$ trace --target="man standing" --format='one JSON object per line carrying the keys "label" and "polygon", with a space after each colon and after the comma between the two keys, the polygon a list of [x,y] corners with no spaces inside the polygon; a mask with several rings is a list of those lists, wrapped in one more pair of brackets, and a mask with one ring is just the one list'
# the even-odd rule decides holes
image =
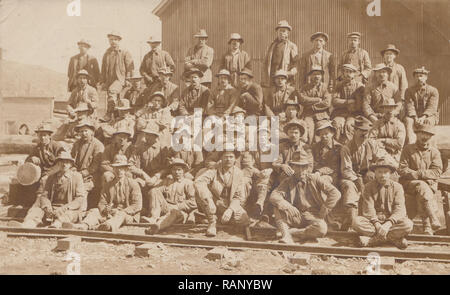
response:
{"label": "man standing", "polygon": [[264,60],[262,81],[262,85],[267,88],[271,87],[273,84],[272,78],[277,70],[284,70],[288,73],[289,83],[292,85],[296,85],[295,80],[295,76],[297,73],[298,51],[297,45],[289,40],[289,35],[292,30],[292,28],[285,19],[279,22],[275,29],[278,37],[270,45]]}
{"label": "man standing", "polygon": [[367,184],[363,193],[362,200],[362,216],[356,217],[353,226],[354,230],[360,234],[360,245],[364,247],[370,247],[379,245],[387,240],[391,242],[400,249],[407,249],[408,243],[405,237],[413,230],[413,222],[407,218],[405,204],[404,192],[402,186],[398,183],[391,180],[391,174],[395,172],[397,168],[396,164],[392,162],[390,156],[386,156],[377,160],[370,168],[375,174],[375,179]]}
{"label": "man standing", "polygon": [[389,76],[388,80],[396,85],[400,92],[400,97],[403,102],[405,99],[405,92],[408,87],[408,84],[406,72],[403,66],[395,62],[395,60],[398,56],[400,54],[400,50],[396,48],[394,44],[389,44],[386,49],[382,50],[381,53],[382,58],[385,65],[391,68],[391,73]]}
{"label": "man standing", "polygon": [[28,211],[22,224],[16,222],[8,224],[11,226],[18,226],[28,228],[35,228],[42,222],[49,223],[51,228],[61,228],[64,222],[70,223],[79,221],[79,217],[82,212],[86,210],[86,195],[81,174],[71,169],[75,161],[68,152],[62,151],[56,159],[56,163],[57,171],[48,177],[47,181],[41,185],[37,193],[36,201]]}
{"label": "man standing", "polygon": [[397,105],[396,115],[398,115],[401,107],[402,107],[402,102],[400,99],[400,93],[396,85],[389,81],[388,80],[390,74],[392,69],[383,64],[377,64],[373,70],[375,73],[377,79],[377,83],[368,88],[365,94],[362,107],[364,116],[368,118],[373,123],[380,119],[384,116],[381,106],[384,102],[390,99],[393,99]]}
{"label": "man standing", "polygon": [[212,74],[211,67],[213,62],[214,56],[214,49],[206,45],[208,37],[206,30],[202,29],[193,36],[198,39],[197,45],[189,49],[185,58],[185,70],[189,70],[192,68],[197,68],[201,70],[202,75],[200,83],[205,86],[209,88],[211,87],[212,79]]}
{"label": "man standing", "polygon": [[274,213],[276,225],[282,236],[279,243],[294,244],[293,236],[303,240],[323,237],[327,234],[328,227],[325,219],[338,202],[341,197],[341,193],[327,179],[323,178],[317,173],[312,173],[312,164],[311,159],[304,158],[296,161],[290,161],[289,165],[294,171],[292,175],[283,181],[270,195],[270,201],[274,207]]}
{"label": "man standing", "polygon": [[121,92],[127,77],[130,77],[134,69],[134,63],[131,54],[126,50],[120,48],[120,42],[122,38],[120,34],[116,32],[113,32],[107,35],[111,46],[106,51],[102,60],[101,81],[103,86],[103,90],[108,90],[108,100],[106,122],[114,110],[115,104],[117,102],[118,96]]}
{"label": "man standing", "polygon": [[162,41],[161,38],[151,36],[147,42],[151,47],[151,51],[147,53],[144,57],[140,67],[140,72],[144,79],[146,86],[150,88],[153,84],[157,82],[159,78],[159,70],[163,68],[169,68],[171,72],[175,72],[175,65],[173,60],[169,53],[161,49],[161,45]]}
{"label": "man standing", "polygon": [[359,47],[361,40],[361,33],[357,32],[352,32],[347,35],[348,42],[349,48],[342,56],[338,68],[338,78],[342,77],[342,72],[339,72],[343,64],[352,64],[358,70],[358,74],[355,78],[357,81],[366,84],[369,78],[371,71],[371,61],[369,55],[367,51]]}
{"label": "man standing", "polygon": [[299,89],[303,88],[308,82],[308,74],[313,67],[322,69],[324,72],[323,81],[327,88],[334,89],[336,65],[335,64],[334,55],[324,49],[325,44],[328,43],[329,38],[328,34],[321,32],[316,32],[311,36],[310,40],[313,44],[313,48],[307,52],[303,54],[303,55],[300,61],[299,74]]}
{"label": "man standing", "polygon": [[[437,204],[435,204],[435,194],[437,191],[437,182],[442,172],[442,162],[440,153],[438,149],[430,145],[430,140],[435,134],[432,125],[418,125],[415,130],[417,137],[416,143],[405,146],[402,153],[399,166],[400,182],[403,186],[408,198],[411,198],[411,207],[417,207],[416,213],[420,213],[423,223],[423,229],[425,234],[432,235],[434,230],[440,229],[440,223],[435,210]],[[416,214],[408,214],[413,219]]]}
{"label": "man standing", "polygon": [[88,84],[89,78],[90,78],[89,74],[86,70],[82,70],[77,73],[77,86],[72,92],[68,102],[67,110],[71,118],[75,118],[75,110],[79,107],[81,103],[86,103],[89,108],[92,112],[90,116],[94,119],[96,119],[96,112],[98,101],[98,94],[96,89]]}
{"label": "man standing", "polygon": [[241,50],[240,48],[244,41],[240,34],[236,33],[232,33],[228,43],[230,47],[229,51],[223,56],[221,64],[220,69],[226,69],[230,73],[231,77],[231,85],[236,88],[239,87],[239,73],[246,68],[251,70],[251,59],[249,55],[246,51]]}
{"label": "man standing", "polygon": [[287,84],[288,75],[286,71],[282,70],[278,70],[273,76],[274,84],[267,96],[265,96],[265,112],[267,116],[278,116],[284,109],[286,101],[298,101],[298,97],[299,95],[295,88]]}
{"label": "man standing", "polygon": [[74,56],[70,59],[68,70],[68,79],[69,77],[68,86],[68,91],[71,92],[78,86],[77,79],[77,74],[82,70],[86,70],[88,74],[91,78],[89,82],[90,86],[95,88],[100,78],[100,73],[99,66],[98,62],[96,58],[88,54],[88,51],[91,47],[90,41],[83,39],[77,43],[79,48],[80,53]]}
{"label": "man standing", "polygon": [[216,75],[218,79],[218,87],[213,90],[209,99],[207,111],[207,115],[214,115],[218,117],[222,117],[226,115],[230,115],[233,109],[237,102],[239,95],[239,91],[231,85],[231,81],[232,77],[229,71],[225,69],[221,69]]}
{"label": "man standing", "polygon": [[263,90],[260,85],[253,81],[253,72],[249,69],[245,69],[239,73],[240,87],[240,96],[236,105],[245,110],[248,116],[254,115],[257,116],[261,115],[263,110]]}
{"label": "man standing", "polygon": [[405,121],[407,136],[407,144],[411,144],[415,142],[415,135],[413,129],[414,124],[426,124],[434,126],[438,124],[439,118],[438,103],[439,105],[439,93],[437,89],[427,83],[429,72],[424,67],[414,70],[413,75],[416,82],[413,86],[407,89],[405,94],[406,116]]}
{"label": "man standing", "polygon": [[187,179],[184,174],[189,168],[187,164],[181,159],[174,159],[170,165],[172,178],[167,178],[162,185],[155,188],[150,191],[150,205],[151,219],[155,221],[145,231],[146,234],[153,235],[175,223],[185,223],[188,219],[190,213],[198,207],[195,200],[195,189],[192,180]]}

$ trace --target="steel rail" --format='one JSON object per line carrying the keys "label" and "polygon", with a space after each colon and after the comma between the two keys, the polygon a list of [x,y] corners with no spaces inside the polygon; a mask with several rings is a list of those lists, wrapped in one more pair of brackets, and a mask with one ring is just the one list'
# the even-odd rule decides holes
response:
{"label": "steel rail", "polygon": [[198,247],[216,247],[223,246],[232,249],[244,249],[301,252],[317,255],[321,255],[343,257],[366,257],[370,253],[376,252],[383,257],[393,257],[399,260],[417,260],[450,263],[450,252],[444,251],[431,251],[403,250],[388,248],[366,248],[344,247],[334,247],[315,245],[311,245],[293,244],[293,245],[274,243],[251,241],[242,241],[199,238],[188,238],[158,235],[139,235],[94,231],[83,231],[79,230],[38,228],[33,229],[4,227],[0,227],[0,231],[8,232],[12,237],[13,234],[20,235],[32,234],[39,235],[46,235],[47,237],[78,236],[85,240],[108,241],[112,241],[134,243],[146,243],[153,242],[179,246]]}

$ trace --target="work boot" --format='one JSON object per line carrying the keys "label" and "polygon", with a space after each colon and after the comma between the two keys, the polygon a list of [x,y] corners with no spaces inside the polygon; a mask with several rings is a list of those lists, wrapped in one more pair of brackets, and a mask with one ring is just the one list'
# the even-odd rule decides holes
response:
{"label": "work boot", "polygon": [[62,224],[61,221],[57,220],[53,221],[49,226],[49,228],[56,228],[54,229],[62,228]]}
{"label": "work boot", "polygon": [[423,231],[425,235],[434,235],[434,231],[433,231],[431,226],[430,219],[429,217],[422,217],[423,227]]}
{"label": "work boot", "polygon": [[209,237],[215,237],[217,233],[216,224],[217,217],[214,215],[211,217],[207,219],[209,219],[209,223],[208,227],[206,231],[206,236]]}
{"label": "work boot", "polygon": [[8,227],[22,228],[23,226],[23,224],[22,223],[15,220],[12,220],[7,223]]}
{"label": "work boot", "polygon": [[89,227],[86,223],[82,223],[78,224],[65,222],[63,223],[62,224],[62,228],[65,229],[69,229],[84,230],[88,230],[89,228]]}
{"label": "work boot", "polygon": [[179,210],[175,209],[171,209],[169,213],[160,218],[156,223],[150,225],[150,227],[145,230],[145,234],[151,235],[155,234],[164,229],[169,227],[176,222],[176,220],[182,216],[182,214]]}
{"label": "work boot", "polygon": [[97,229],[99,231],[112,231],[112,228],[110,224],[106,222],[101,224],[100,224]]}
{"label": "work boot", "polygon": [[430,201],[426,201],[424,205],[424,208],[426,213],[430,219],[431,223],[431,227],[433,230],[437,230],[440,229],[441,225],[436,213],[435,212],[433,209]]}
{"label": "work boot", "polygon": [[392,243],[398,248],[402,250],[405,250],[408,246],[408,240],[407,242],[406,238],[400,238],[402,239],[391,240]]}
{"label": "work boot", "polygon": [[358,215],[358,209],[353,207],[350,207],[345,209],[345,214],[346,216],[341,228],[341,231],[349,231],[352,229],[352,225],[354,220]]}
{"label": "work boot", "polygon": [[371,247],[378,246],[382,244],[383,244],[384,240],[381,239],[376,236],[369,237],[365,236],[359,236],[359,246],[364,247]]}
{"label": "work boot", "polygon": [[282,236],[280,240],[279,241],[280,243],[289,244],[294,244],[294,242],[290,233],[288,225],[282,220],[277,220],[276,223],[277,228],[278,228],[281,233]]}
{"label": "work boot", "polygon": [[151,217],[141,216],[140,220],[142,224],[143,223],[147,223],[152,224],[156,223],[156,219],[155,217]]}

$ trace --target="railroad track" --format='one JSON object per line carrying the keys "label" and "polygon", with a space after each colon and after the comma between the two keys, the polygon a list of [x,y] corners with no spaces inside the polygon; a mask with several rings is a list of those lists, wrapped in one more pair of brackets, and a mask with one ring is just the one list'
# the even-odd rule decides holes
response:
{"label": "railroad track", "polygon": [[[383,257],[394,257],[397,261],[414,260],[436,262],[450,263],[450,251],[436,251],[435,249],[423,250],[400,250],[393,248],[380,247],[378,248],[362,248],[342,246],[326,246],[306,244],[298,244],[290,245],[268,242],[215,239],[203,238],[191,238],[179,237],[171,235],[153,235],[153,236],[138,234],[115,233],[96,231],[86,231],[67,229],[60,229],[38,228],[33,229],[4,227],[0,227],[0,232],[6,232],[8,237],[49,238],[61,238],[71,236],[79,236],[82,240],[87,241],[140,244],[147,243],[162,243],[170,246],[200,248],[212,248],[222,246],[226,247],[232,250],[254,250],[299,252],[322,256],[332,256],[346,258],[366,258],[369,253],[376,252]],[[412,235],[413,239],[434,244],[428,237],[419,235]],[[356,237],[356,234],[331,232],[330,235]],[[444,243],[448,242],[447,237],[432,237],[440,243]]]}

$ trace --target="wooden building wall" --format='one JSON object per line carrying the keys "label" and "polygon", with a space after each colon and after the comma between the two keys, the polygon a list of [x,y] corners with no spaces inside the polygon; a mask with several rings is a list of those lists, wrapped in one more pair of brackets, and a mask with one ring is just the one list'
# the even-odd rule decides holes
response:
{"label": "wooden building wall", "polygon": [[217,72],[218,62],[227,49],[227,43],[230,33],[237,32],[241,34],[245,41],[243,48],[252,56],[254,73],[258,83],[261,76],[261,66],[266,50],[275,37],[274,29],[279,20],[287,19],[293,28],[290,39],[297,44],[300,54],[311,48],[310,35],[317,31],[327,32],[331,38],[326,48],[338,58],[347,47],[346,33],[359,30],[363,35],[361,47],[368,51],[374,64],[381,62],[380,50],[390,43],[394,44],[402,51],[397,61],[404,66],[408,74],[408,81],[412,83],[412,70],[423,65],[432,70],[428,81],[439,89],[441,96],[441,124],[450,124],[450,104],[448,100],[450,93],[450,86],[448,82],[450,76],[449,23],[450,0],[381,0],[381,17],[370,17],[365,13],[369,0],[192,0],[174,0],[161,12],[163,44],[163,48],[171,53],[178,67],[174,79],[179,84],[183,66],[183,61],[188,48],[194,44],[193,34],[201,28],[205,28],[209,36],[209,45],[215,49],[215,58],[213,66],[213,73]]}

